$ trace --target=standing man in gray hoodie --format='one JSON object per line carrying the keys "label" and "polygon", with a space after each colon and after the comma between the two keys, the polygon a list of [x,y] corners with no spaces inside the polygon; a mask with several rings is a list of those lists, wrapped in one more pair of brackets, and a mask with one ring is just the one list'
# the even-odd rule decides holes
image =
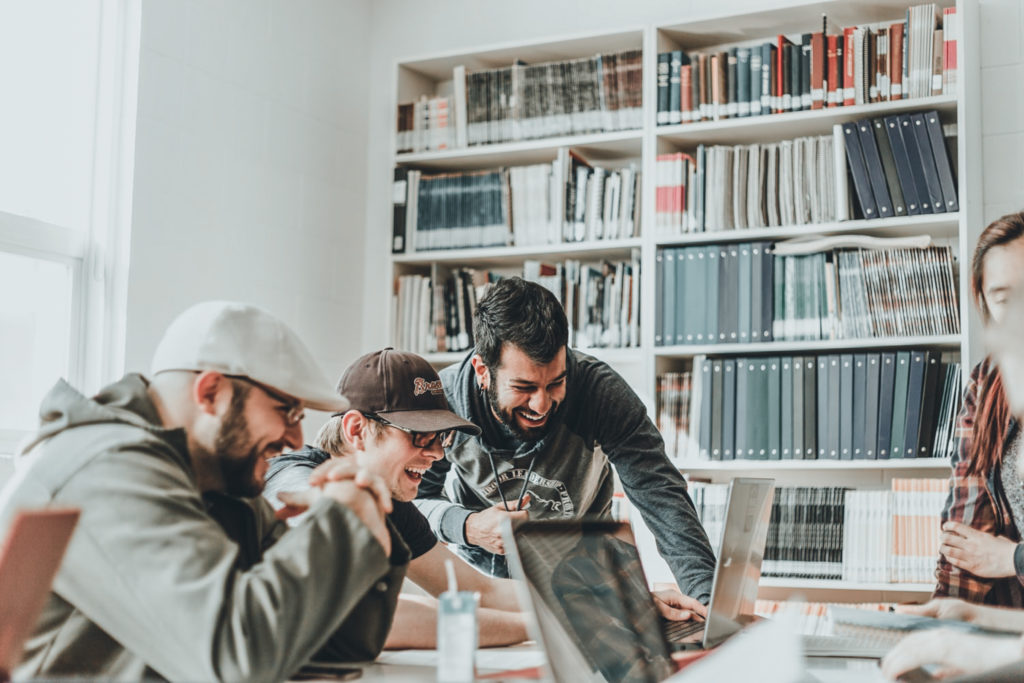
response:
{"label": "standing man in gray hoodie", "polygon": [[347,409],[294,333],[274,316],[248,305],[211,301],[188,309],[171,324],[156,351],[150,379],[131,373],[89,399],[61,380],[42,402],[40,432],[26,448],[15,476],[0,494],[0,522],[7,525],[17,508],[51,505],[81,508],[80,520],[14,679],[61,678],[275,681],[287,679],[313,656],[357,660],[373,659],[385,642],[409,552],[383,515],[391,510],[390,492],[379,478],[344,463],[328,463],[312,473],[308,515],[289,531],[260,495],[269,458],[300,442],[303,407],[334,411]]}
{"label": "standing man in gray hoodie", "polygon": [[682,478],[665,455],[664,443],[643,404],[626,382],[607,364],[568,348],[568,322],[554,294],[537,284],[514,277],[500,280],[481,300],[473,317],[474,348],[460,364],[443,369],[440,374],[451,409],[482,428],[479,436],[458,434],[443,460],[438,460],[422,478],[417,503],[437,535],[481,570],[496,576],[508,576],[500,530],[507,519],[608,516],[611,508],[614,466],[628,498],[641,512],[688,602],[680,605],[702,614],[710,597],[715,559]]}

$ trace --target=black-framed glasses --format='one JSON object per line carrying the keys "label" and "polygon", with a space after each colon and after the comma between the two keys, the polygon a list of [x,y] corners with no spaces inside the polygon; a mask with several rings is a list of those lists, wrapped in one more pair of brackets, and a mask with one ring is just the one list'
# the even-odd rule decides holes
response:
{"label": "black-framed glasses", "polygon": [[240,381],[260,389],[265,393],[273,400],[281,404],[287,409],[284,413],[284,418],[287,426],[291,427],[296,425],[303,420],[305,416],[304,407],[301,401],[288,397],[264,384],[242,375],[224,375],[230,379]]}
{"label": "black-framed glasses", "polygon": [[439,440],[442,447],[447,448],[453,444],[456,431],[455,429],[450,429],[433,432],[418,432],[395,424],[375,414],[362,412],[360,411],[363,416],[386,426],[389,426],[404,432],[410,435],[414,447],[422,449],[427,449],[433,446]]}

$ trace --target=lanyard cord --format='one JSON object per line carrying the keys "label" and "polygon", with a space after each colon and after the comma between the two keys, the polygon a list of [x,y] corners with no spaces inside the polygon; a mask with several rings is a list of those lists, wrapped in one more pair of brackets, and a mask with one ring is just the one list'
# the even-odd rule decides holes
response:
{"label": "lanyard cord", "polygon": [[[522,504],[523,498],[527,491],[527,487],[537,458],[536,452],[532,457],[529,465],[525,480],[519,494],[514,510],[519,510]],[[495,464],[493,453],[487,450],[489,460],[495,479],[495,484],[503,504],[506,511],[511,511],[507,500],[502,490]]]}

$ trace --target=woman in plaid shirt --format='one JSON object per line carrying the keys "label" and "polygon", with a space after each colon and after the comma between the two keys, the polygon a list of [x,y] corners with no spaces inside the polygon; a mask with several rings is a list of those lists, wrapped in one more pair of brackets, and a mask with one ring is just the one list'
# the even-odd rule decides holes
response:
{"label": "woman in plaid shirt", "polygon": [[[942,542],[936,571],[937,585],[934,595],[961,598],[965,601],[1011,607],[1024,607],[1024,547],[1019,530],[1024,528],[1024,435],[1009,408],[1000,371],[988,357],[973,369],[958,422],[959,449],[952,463],[951,491],[942,514]],[[1009,293],[1024,282],[1024,211],[996,219],[982,232],[971,263],[972,295],[985,325],[1002,321]]]}

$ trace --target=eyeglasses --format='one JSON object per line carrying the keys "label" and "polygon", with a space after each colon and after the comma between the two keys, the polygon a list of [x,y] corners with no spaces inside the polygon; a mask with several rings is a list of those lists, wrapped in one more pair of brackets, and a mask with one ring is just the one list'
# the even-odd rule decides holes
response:
{"label": "eyeglasses", "polygon": [[284,409],[283,414],[287,426],[291,427],[296,425],[304,419],[304,407],[301,402],[286,396],[275,390],[248,377],[240,375],[224,375],[230,379],[239,381],[259,388],[273,400],[281,404]]}
{"label": "eyeglasses", "polygon": [[375,421],[383,425],[392,427],[401,431],[408,433],[411,437],[413,446],[422,449],[427,449],[432,447],[438,440],[443,448],[448,448],[453,444],[456,431],[455,429],[450,429],[433,432],[418,432],[395,424],[377,415],[370,413],[361,412],[362,415],[368,419]]}

